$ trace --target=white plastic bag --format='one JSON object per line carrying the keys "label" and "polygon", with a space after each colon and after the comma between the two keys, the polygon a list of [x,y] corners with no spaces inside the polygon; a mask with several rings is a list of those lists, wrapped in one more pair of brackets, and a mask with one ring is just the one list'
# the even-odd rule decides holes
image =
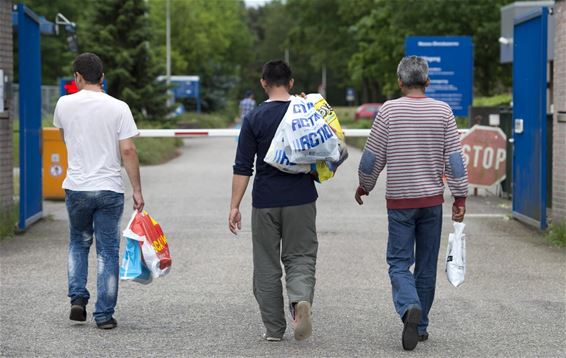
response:
{"label": "white plastic bag", "polygon": [[290,162],[300,164],[314,164],[318,160],[328,160],[336,163],[340,158],[340,140],[336,135],[333,130],[325,121],[322,115],[317,111],[313,102],[303,98],[297,96],[293,97],[279,129],[282,129],[286,154]]}
{"label": "white plastic bag", "polygon": [[449,234],[447,251],[446,253],[445,270],[448,280],[453,286],[457,287],[464,282],[466,267],[465,261],[466,253],[465,236],[464,232],[465,224],[463,223],[453,222],[454,232]]}
{"label": "white plastic bag", "polygon": [[283,133],[284,129],[282,128],[284,125],[282,120],[279,126],[267,152],[264,161],[268,164],[284,172],[294,174],[307,173],[311,172],[311,164],[297,164],[290,161],[285,152],[285,141]]}

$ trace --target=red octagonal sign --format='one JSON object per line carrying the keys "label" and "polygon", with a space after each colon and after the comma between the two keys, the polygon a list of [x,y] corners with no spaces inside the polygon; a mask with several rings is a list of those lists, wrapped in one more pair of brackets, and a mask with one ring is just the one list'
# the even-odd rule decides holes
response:
{"label": "red octagonal sign", "polygon": [[506,136],[500,128],[475,125],[462,139],[463,151],[467,166],[469,177],[469,184],[478,187],[488,187],[496,184],[505,179],[506,171]]}

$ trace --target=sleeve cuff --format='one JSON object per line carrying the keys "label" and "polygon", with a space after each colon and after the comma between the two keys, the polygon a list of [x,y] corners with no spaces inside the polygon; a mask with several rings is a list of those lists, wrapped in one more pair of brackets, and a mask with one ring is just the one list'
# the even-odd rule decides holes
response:
{"label": "sleeve cuff", "polygon": [[454,205],[460,207],[465,207],[466,201],[466,197],[455,197]]}
{"label": "sleeve cuff", "polygon": [[235,168],[234,166],[233,170],[233,174],[236,175],[246,176],[250,177],[253,175],[253,171],[240,169],[241,168]]}

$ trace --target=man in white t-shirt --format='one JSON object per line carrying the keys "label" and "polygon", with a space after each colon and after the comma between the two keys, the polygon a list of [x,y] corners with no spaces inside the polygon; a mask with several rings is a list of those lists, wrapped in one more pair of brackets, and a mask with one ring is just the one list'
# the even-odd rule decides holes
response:
{"label": "man in white t-shirt", "polygon": [[73,64],[74,77],[80,92],[59,98],[54,115],[54,125],[60,129],[68,150],[68,171],[62,186],[65,190],[70,229],[70,240],[68,262],[68,295],[71,300],[70,319],[74,321],[86,321],[86,308],[90,295],[86,287],[89,250],[95,236],[98,266],[97,285],[97,300],[93,317],[100,329],[111,329],[116,327],[117,323],[113,316],[117,300],[119,273],[120,222],[124,205],[124,189],[121,174],[122,161],[133,189],[134,210],[143,211],[144,203],[142,194],[138,158],[133,138],[139,134],[131,112],[127,104],[104,93],[102,89],[103,65],[99,57],[91,53],[83,53],[76,58]]}

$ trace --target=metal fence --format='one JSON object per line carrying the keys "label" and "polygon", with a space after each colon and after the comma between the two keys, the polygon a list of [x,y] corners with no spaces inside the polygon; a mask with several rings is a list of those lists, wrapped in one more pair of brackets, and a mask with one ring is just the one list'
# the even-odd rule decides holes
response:
{"label": "metal fence", "polygon": [[[41,85],[41,93],[42,105],[41,112],[43,120],[44,118],[52,118],[56,103],[60,96],[60,90],[58,86],[52,85]],[[17,121],[19,117],[19,84],[12,84],[12,111],[11,116]]]}

